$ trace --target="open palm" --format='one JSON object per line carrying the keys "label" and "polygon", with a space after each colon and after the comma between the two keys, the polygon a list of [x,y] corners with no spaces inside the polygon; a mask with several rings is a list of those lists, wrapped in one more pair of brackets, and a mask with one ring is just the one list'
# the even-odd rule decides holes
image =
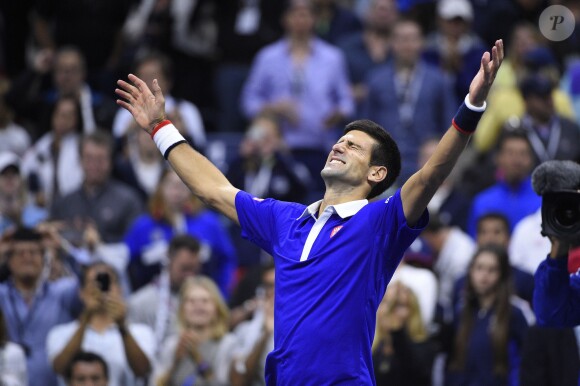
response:
{"label": "open palm", "polygon": [[156,79],[153,82],[151,91],[145,82],[133,74],[130,73],[128,77],[132,84],[119,79],[117,83],[120,88],[115,89],[115,93],[121,98],[117,100],[117,104],[129,111],[139,125],[149,133],[151,133],[153,129],[157,124],[165,119],[165,102],[163,94]]}
{"label": "open palm", "polygon": [[482,106],[486,99],[504,57],[504,51],[503,42],[501,39],[496,41],[494,46],[491,51],[491,58],[489,52],[485,52],[481,60],[481,65],[478,72],[472,81],[469,89],[470,103],[476,106]]}

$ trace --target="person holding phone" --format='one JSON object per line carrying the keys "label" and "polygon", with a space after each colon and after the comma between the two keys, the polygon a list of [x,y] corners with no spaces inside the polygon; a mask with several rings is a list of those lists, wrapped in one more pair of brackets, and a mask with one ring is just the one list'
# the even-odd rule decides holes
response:
{"label": "person holding phone", "polygon": [[109,369],[109,385],[114,386],[131,386],[136,384],[138,378],[146,377],[150,371],[155,348],[155,342],[153,333],[150,327],[142,324],[127,323],[126,319],[127,309],[121,290],[116,272],[113,268],[103,263],[97,263],[86,268],[81,278],[81,286],[80,295],[85,307],[79,319],[69,323],[56,326],[49,332],[47,340],[47,355],[56,373],[64,375],[71,360],[77,353],[83,350],[89,350],[104,357]]}

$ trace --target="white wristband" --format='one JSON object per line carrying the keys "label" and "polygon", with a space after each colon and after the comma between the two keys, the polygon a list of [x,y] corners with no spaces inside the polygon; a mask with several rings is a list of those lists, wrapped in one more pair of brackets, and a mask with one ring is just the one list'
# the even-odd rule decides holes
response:
{"label": "white wristband", "polygon": [[178,144],[187,142],[177,129],[170,121],[165,121],[159,125],[161,127],[156,127],[153,133],[153,139],[157,147],[164,157],[167,159],[170,150]]}
{"label": "white wristband", "polygon": [[480,107],[472,105],[469,100],[469,94],[467,94],[465,98],[464,102],[467,108],[475,112],[484,112],[486,109],[487,104],[485,100],[482,107],[481,105]]}

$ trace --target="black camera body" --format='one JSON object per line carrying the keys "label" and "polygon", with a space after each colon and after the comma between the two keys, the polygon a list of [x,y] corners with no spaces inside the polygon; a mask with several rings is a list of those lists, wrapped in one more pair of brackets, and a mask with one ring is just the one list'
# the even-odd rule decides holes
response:
{"label": "black camera body", "polygon": [[553,236],[571,242],[580,242],[580,164],[569,160],[549,160],[537,166],[532,174],[532,185],[535,192],[542,197],[542,205],[541,209],[542,219],[542,236]]}
{"label": "black camera body", "polygon": [[96,281],[99,288],[101,292],[107,292],[110,290],[111,280],[109,273],[105,272],[99,272],[96,276]]}

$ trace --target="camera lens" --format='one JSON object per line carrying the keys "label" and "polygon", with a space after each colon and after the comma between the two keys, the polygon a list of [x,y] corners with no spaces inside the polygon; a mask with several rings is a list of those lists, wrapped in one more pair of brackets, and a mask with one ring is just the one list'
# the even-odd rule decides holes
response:
{"label": "camera lens", "polygon": [[554,212],[554,218],[558,224],[562,227],[567,228],[571,227],[577,224],[580,220],[580,209],[578,203],[570,201],[565,201],[557,205]]}

